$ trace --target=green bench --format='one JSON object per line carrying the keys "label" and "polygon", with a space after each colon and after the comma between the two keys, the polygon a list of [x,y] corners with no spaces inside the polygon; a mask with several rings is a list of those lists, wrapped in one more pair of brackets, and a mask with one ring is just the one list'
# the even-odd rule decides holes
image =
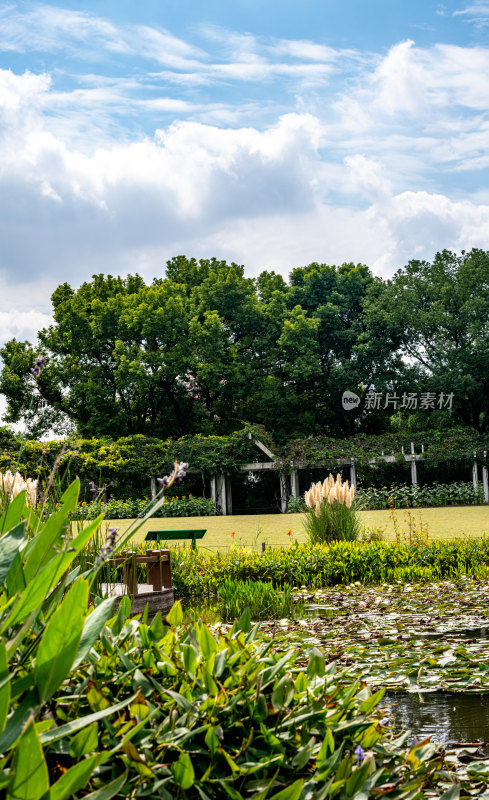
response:
{"label": "green bench", "polygon": [[196,549],[196,539],[202,539],[207,529],[193,529],[191,530],[152,530],[147,533],[145,537],[145,541],[162,542],[176,540],[192,540],[192,549]]}

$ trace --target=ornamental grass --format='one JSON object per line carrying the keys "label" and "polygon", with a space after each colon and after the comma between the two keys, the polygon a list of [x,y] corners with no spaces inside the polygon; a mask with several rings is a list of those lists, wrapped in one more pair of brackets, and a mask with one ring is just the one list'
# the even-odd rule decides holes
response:
{"label": "ornamental grass", "polygon": [[355,488],[349,485],[348,481],[343,482],[339,473],[335,479],[331,473],[328,478],[311,486],[304,496],[307,509],[304,525],[310,541],[314,543],[326,543],[334,541],[356,541],[360,536],[363,530],[354,501]]}
{"label": "ornamental grass", "polygon": [[28,505],[32,508],[36,507],[38,481],[30,478],[24,479],[18,471],[12,473],[10,469],[3,473],[0,472],[0,503],[12,500],[24,490],[26,494],[25,497]]}

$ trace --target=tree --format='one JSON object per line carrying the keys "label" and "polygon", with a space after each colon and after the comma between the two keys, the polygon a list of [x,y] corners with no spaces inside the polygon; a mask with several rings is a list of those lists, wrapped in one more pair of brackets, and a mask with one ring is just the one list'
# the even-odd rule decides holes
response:
{"label": "tree", "polygon": [[[25,418],[33,435],[71,420],[81,435],[117,437],[141,433],[162,438],[198,433],[230,434],[248,422],[261,423],[280,440],[323,433],[351,435],[363,421],[360,413],[342,411],[341,398],[344,389],[356,391],[360,383],[388,380],[398,365],[384,339],[371,336],[364,320],[364,303],[374,279],[365,265],[344,264],[339,267],[315,263],[292,271],[289,284],[274,272],[264,272],[255,280],[244,276],[244,267],[215,259],[197,261],[180,255],[167,263],[166,276],[148,285],[137,275],[124,278],[98,275],[75,290],[65,282],[52,294],[54,325],[40,332],[38,347],[12,340],[0,351],[4,362],[0,386],[8,401],[8,422]],[[49,358],[41,379],[34,383],[29,369],[39,350]]]}
{"label": "tree", "polygon": [[[308,369],[298,370],[292,383],[296,398],[296,411],[305,413],[310,422],[308,434],[315,435],[326,432],[351,436],[365,423],[372,425],[372,419],[362,419],[364,399],[356,411],[345,411],[342,406],[342,393],[347,390],[363,394],[359,387],[370,385],[374,380],[384,387],[401,368],[400,360],[393,357],[392,348],[381,336],[373,338],[368,330],[364,315],[364,304],[370,288],[375,284],[378,292],[382,291],[383,282],[374,278],[366,265],[349,263],[336,266],[313,263],[305,267],[292,270],[286,297],[287,305],[293,311],[299,307],[310,325],[314,325],[315,335],[314,349],[316,361],[314,370],[311,359],[313,348],[308,348],[310,362]],[[291,363],[299,363],[297,353],[284,353]],[[388,418],[385,414],[383,419],[376,418],[377,427],[388,424]],[[281,341],[285,343],[289,337],[283,335]]]}
{"label": "tree", "polygon": [[464,252],[459,256],[447,250],[437,253],[432,263],[414,260],[398,272],[381,293],[371,295],[367,304],[367,319],[372,338],[383,336],[409,363],[418,367],[420,380],[426,391],[446,396],[453,393],[453,412],[456,419],[482,433],[488,430],[489,424],[489,252],[473,248],[468,254]]}

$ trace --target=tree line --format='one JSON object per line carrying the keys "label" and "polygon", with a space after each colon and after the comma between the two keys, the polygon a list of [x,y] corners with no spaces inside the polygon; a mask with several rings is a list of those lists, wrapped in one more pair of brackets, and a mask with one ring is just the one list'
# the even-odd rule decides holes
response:
{"label": "tree line", "polygon": [[[75,289],[65,282],[52,294],[54,324],[39,332],[36,344],[11,340],[0,350],[3,362],[0,387],[8,402],[6,422],[24,421],[33,439],[50,430],[62,433],[73,428],[81,436],[114,438],[139,434],[163,439],[189,435],[227,435],[249,423],[263,425],[277,441],[321,435],[348,437],[354,434],[463,425],[484,434],[489,424],[489,252],[475,249],[458,255],[447,250],[437,253],[432,262],[412,260],[389,280],[374,275],[366,265],[349,263],[338,266],[315,263],[293,269],[287,280],[273,271],[263,271],[256,279],[246,277],[243,266],[223,261],[175,257],[167,263],[165,274],[148,284],[139,276],[118,277],[99,275]],[[36,382],[30,371],[37,354],[47,355],[47,367]],[[342,399],[345,390],[358,396],[357,405],[344,409]],[[425,406],[408,402],[414,395],[432,398]]]}

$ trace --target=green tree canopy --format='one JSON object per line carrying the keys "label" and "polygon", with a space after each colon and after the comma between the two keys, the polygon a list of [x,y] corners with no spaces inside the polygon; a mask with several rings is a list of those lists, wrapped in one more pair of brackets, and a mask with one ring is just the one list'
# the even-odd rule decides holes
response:
{"label": "green tree canopy", "polygon": [[489,425],[489,252],[474,249],[459,256],[447,250],[437,254],[432,263],[414,260],[387,282],[380,293],[372,292],[368,302],[366,315],[372,340],[382,338],[407,361],[418,368],[420,378],[426,390],[445,395],[452,393],[455,419],[481,433],[487,432]]}
{"label": "green tree canopy", "polygon": [[[363,404],[354,412],[344,412],[340,403],[343,391],[372,383],[383,386],[402,370],[397,341],[372,334],[375,326],[365,318],[364,307],[367,296],[381,304],[384,282],[373,278],[366,265],[345,264],[336,266],[315,263],[292,270],[289,282],[273,272],[264,272],[256,279],[246,278],[243,266],[214,259],[197,261],[180,255],[167,263],[166,275],[148,285],[137,275],[125,278],[97,275],[76,290],[65,282],[52,295],[54,324],[40,333],[38,346],[12,340],[0,351],[4,364],[0,380],[0,390],[8,399],[8,422],[26,418],[33,434],[69,419],[81,435],[117,437],[138,434],[162,438],[192,434],[228,434],[248,423],[263,424],[280,442],[296,436],[327,434],[352,435],[360,426],[384,426],[388,417],[362,416]],[[41,378],[35,383],[29,369],[38,350],[48,356],[48,364]]]}

